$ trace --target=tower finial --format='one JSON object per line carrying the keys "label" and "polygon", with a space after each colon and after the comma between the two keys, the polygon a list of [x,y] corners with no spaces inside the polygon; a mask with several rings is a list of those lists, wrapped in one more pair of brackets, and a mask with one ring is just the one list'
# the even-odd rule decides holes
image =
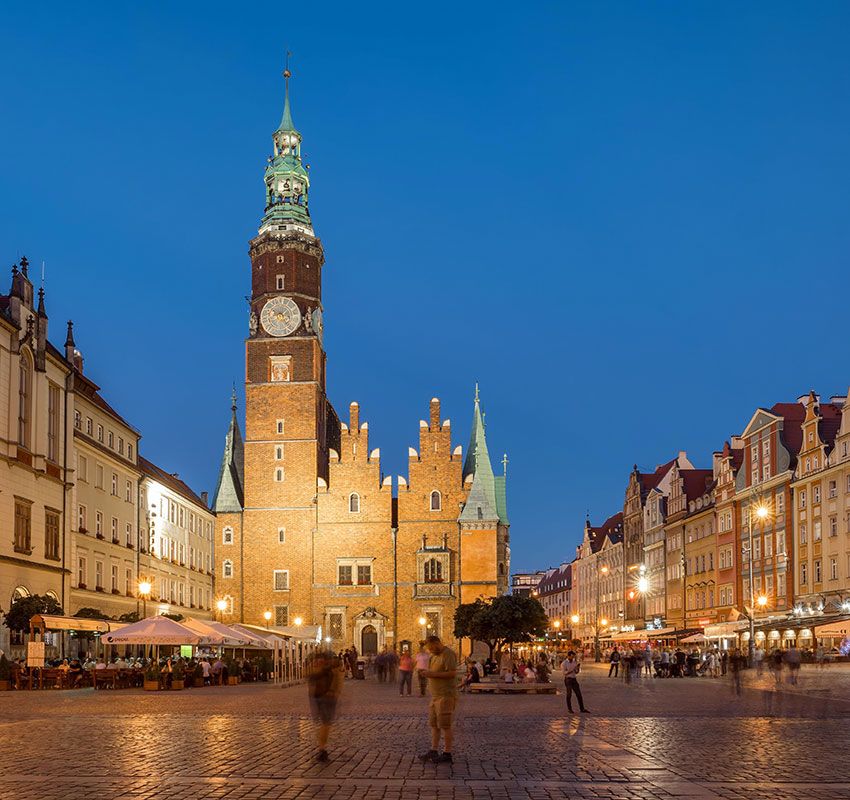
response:
{"label": "tower finial", "polygon": [[479,393],[479,385],[477,381],[476,380],[475,386],[474,401],[476,405],[479,404],[480,400]]}
{"label": "tower finial", "polygon": [[504,452],[502,461],[503,469],[503,473],[506,478],[507,475],[507,470],[509,461],[507,453],[505,453]]}
{"label": "tower finial", "polygon": [[285,99],[283,115],[280,123],[279,130],[284,131],[296,131],[292,120],[290,102],[289,82],[292,74],[289,68],[289,60],[292,52],[286,51],[285,68],[282,74],[285,80]]}
{"label": "tower finial", "polygon": [[70,347],[74,348],[75,344],[73,333],[73,324],[72,320],[68,320],[67,325],[67,332],[65,344],[66,348]]}
{"label": "tower finial", "polygon": [[231,403],[231,408],[233,413],[235,414],[237,410],[237,399],[236,386],[234,381],[232,388]]}

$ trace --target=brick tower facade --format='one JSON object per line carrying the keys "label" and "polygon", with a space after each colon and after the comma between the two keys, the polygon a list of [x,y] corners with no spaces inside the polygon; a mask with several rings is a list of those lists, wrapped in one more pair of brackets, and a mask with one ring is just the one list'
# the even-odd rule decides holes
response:
{"label": "brick tower facade", "polygon": [[234,407],[213,505],[217,515],[217,592],[222,620],[271,625],[280,628],[319,626],[336,648],[353,644],[363,653],[415,642],[432,630],[452,640],[453,612],[458,603],[506,592],[510,558],[504,476],[495,476],[489,459],[477,389],[470,452],[464,462],[461,447],[452,447],[450,421],[440,419],[440,400],[432,399],[428,421],[420,421],[419,451],[410,448],[409,480],[399,476],[395,495],[392,477],[382,475],[379,449],[370,449],[368,423],[361,421],[358,403],[350,403],[348,424],[340,421],[326,395],[326,357],[322,341],[322,244],[314,234],[308,206],[309,176],[301,161],[301,137],[291,119],[288,70],[283,118],[273,136],[274,150],[265,172],[266,209],[257,237],[249,243],[252,272],[245,383],[246,408],[244,445]]}

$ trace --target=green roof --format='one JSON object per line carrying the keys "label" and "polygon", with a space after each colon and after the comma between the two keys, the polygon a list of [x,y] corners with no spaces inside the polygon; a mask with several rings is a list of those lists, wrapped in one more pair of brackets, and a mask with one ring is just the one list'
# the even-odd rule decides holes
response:
{"label": "green roof", "polygon": [[498,521],[502,518],[499,513],[496,489],[496,482],[489,456],[486,440],[484,421],[480,406],[479,391],[476,383],[472,429],[469,448],[464,464],[463,477],[473,474],[472,486],[467,501],[459,518],[461,522],[484,521]]}

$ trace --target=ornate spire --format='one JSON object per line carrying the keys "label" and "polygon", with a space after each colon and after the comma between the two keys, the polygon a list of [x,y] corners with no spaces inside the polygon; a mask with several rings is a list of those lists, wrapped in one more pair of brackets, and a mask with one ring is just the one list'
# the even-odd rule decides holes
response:
{"label": "ornate spire", "polygon": [[65,343],[65,347],[75,347],[75,343],[73,333],[73,322],[70,320],[68,320],[67,325],[67,333]]}
{"label": "ornate spire", "polygon": [[287,54],[287,66],[283,73],[285,81],[285,97],[283,113],[280,124],[273,134],[273,152],[266,169],[264,179],[266,195],[265,211],[259,233],[294,231],[314,235],[308,207],[309,175],[301,159],[301,147],[302,137],[293,124],[290,99],[290,73]]}
{"label": "ornate spire", "polygon": [[234,385],[231,401],[232,415],[225,439],[225,446],[217,483],[211,506],[212,510],[218,513],[237,513],[242,511],[243,505],[244,465],[244,448],[236,412],[236,394]]}
{"label": "ornate spire", "polygon": [[38,289],[38,300],[37,313],[40,318],[46,318],[47,316],[45,307],[44,296],[44,290],[43,286]]}
{"label": "ornate spire", "polygon": [[297,132],[292,120],[290,103],[289,82],[291,75],[289,68],[289,58],[291,54],[287,51],[286,58],[286,66],[283,72],[283,76],[285,80],[285,98],[283,114],[278,130],[285,132]]}

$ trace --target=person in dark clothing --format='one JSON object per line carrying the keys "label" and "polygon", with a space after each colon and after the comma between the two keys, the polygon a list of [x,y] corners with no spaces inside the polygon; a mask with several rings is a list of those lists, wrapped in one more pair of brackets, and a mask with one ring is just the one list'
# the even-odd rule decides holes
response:
{"label": "person in dark clothing", "polygon": [[318,760],[323,763],[329,760],[327,747],[331,726],[335,718],[337,702],[343,682],[343,670],[339,659],[331,652],[318,651],[311,656],[306,665],[306,671],[308,692],[314,717],[318,725],[317,739],[319,749]]}
{"label": "person in dark clothing", "polygon": [[612,651],[609,658],[610,663],[608,676],[618,677],[619,671],[619,665],[621,658],[621,654],[615,645]]}
{"label": "person in dark clothing", "polygon": [[746,665],[747,660],[740,649],[736,648],[733,654],[729,659],[729,668],[731,672],[733,680],[733,690],[738,697],[742,694],[742,672]]}
{"label": "person in dark clothing", "polygon": [[572,695],[575,694],[579,704],[580,713],[590,713],[584,706],[582,693],[577,678],[580,671],[580,664],[577,659],[574,651],[569,651],[566,658],[561,665],[561,670],[564,677],[566,692],[566,700],[568,711],[573,714],[572,703]]}

